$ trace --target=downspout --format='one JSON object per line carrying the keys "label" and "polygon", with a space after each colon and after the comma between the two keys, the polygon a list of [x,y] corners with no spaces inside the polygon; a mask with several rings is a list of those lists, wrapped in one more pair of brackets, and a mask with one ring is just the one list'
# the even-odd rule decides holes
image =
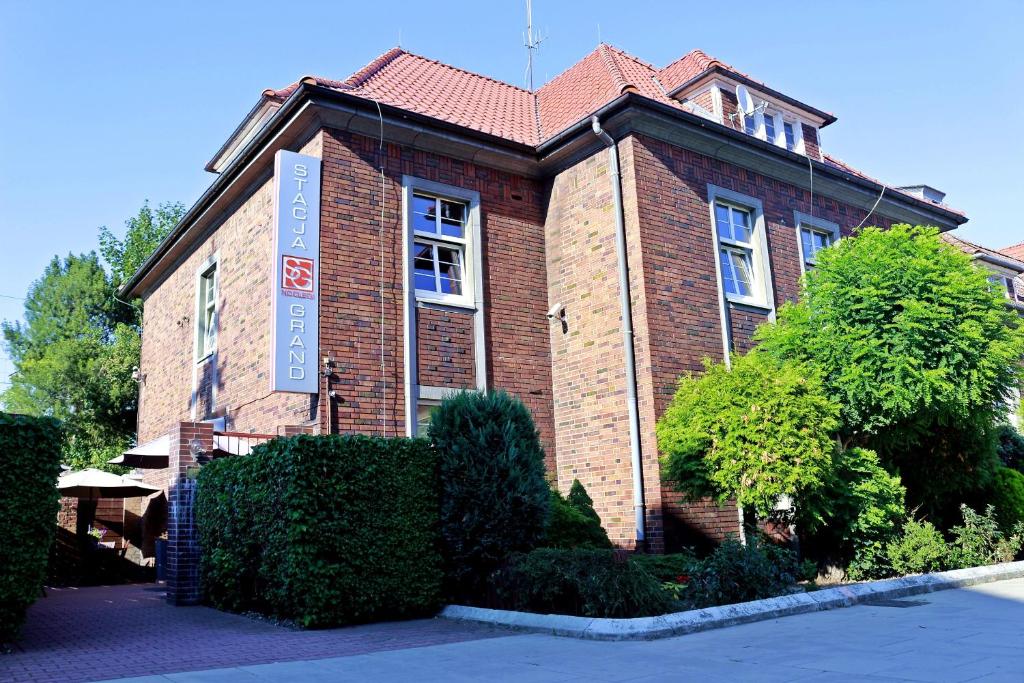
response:
{"label": "downspout", "polygon": [[612,179],[613,200],[615,216],[617,260],[626,376],[631,462],[635,516],[636,539],[638,550],[645,546],[645,508],[638,408],[636,386],[636,369],[634,349],[634,334],[632,321],[623,202],[622,201],[621,174],[616,142],[602,129],[598,116],[592,116],[591,121],[593,132],[608,148],[610,174]]}

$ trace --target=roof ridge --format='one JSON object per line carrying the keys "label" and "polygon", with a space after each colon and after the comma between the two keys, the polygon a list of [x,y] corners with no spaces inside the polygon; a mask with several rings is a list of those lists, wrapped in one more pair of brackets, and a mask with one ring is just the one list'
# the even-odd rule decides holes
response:
{"label": "roof ridge", "polygon": [[364,84],[368,79],[374,75],[400,55],[407,53],[400,47],[396,46],[383,53],[344,80],[345,84],[350,87],[358,87]]}
{"label": "roof ridge", "polygon": [[618,65],[615,61],[614,57],[609,51],[609,46],[604,43],[600,43],[598,49],[602,58],[612,77],[613,83],[620,94],[630,88],[636,89],[635,85],[627,81]]}
{"label": "roof ridge", "polygon": [[608,43],[603,44],[609,49],[620,55],[640,64],[654,71],[660,70],[652,64],[623,49]]}

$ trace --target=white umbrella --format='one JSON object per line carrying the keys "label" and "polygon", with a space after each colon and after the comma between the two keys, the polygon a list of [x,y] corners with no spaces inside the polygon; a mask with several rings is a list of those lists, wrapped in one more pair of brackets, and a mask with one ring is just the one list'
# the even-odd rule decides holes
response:
{"label": "white umbrella", "polygon": [[146,497],[162,490],[159,488],[127,477],[91,468],[79,471],[70,472],[60,476],[57,487],[62,496],[93,500],[104,498],[123,498]]}
{"label": "white umbrella", "polygon": [[139,445],[108,461],[108,463],[144,469],[159,469],[167,467],[169,461],[170,439],[169,435],[163,435],[144,444]]}

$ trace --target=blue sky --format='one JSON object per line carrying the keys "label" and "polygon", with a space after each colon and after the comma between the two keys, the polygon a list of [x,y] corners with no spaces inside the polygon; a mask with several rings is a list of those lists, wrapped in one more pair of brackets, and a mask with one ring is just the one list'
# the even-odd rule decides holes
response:
{"label": "blue sky", "polygon": [[[0,0],[0,319],[18,318],[23,294],[53,255],[94,249],[99,225],[119,231],[144,200],[194,202],[213,178],[201,169],[266,87],[281,87],[307,73],[342,78],[399,42],[411,51],[517,84],[524,84],[523,0],[398,3],[299,2],[31,3]],[[837,115],[840,120],[822,132],[825,150],[893,185],[928,183],[948,193],[947,201],[972,217],[961,234],[996,248],[1024,240],[1018,202],[1022,199],[1024,144],[1018,121],[1024,109],[1024,60],[1019,49],[1024,3],[1006,2],[748,2],[710,3],[534,0],[534,23],[546,36],[536,61],[535,80],[538,85],[582,58],[601,38],[661,67],[696,46],[784,92]],[[0,358],[0,383],[10,373],[10,364]]]}

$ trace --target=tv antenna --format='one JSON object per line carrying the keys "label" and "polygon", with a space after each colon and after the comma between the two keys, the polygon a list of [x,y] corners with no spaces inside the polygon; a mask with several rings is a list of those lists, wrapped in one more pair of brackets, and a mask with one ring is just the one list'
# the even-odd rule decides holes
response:
{"label": "tv antenna", "polygon": [[534,53],[539,48],[541,43],[544,39],[539,34],[535,36],[533,31],[532,18],[532,0],[526,0],[527,24],[527,29],[524,35],[524,44],[528,52],[528,61],[526,71],[526,80],[528,88],[531,92],[534,90],[533,71]]}

